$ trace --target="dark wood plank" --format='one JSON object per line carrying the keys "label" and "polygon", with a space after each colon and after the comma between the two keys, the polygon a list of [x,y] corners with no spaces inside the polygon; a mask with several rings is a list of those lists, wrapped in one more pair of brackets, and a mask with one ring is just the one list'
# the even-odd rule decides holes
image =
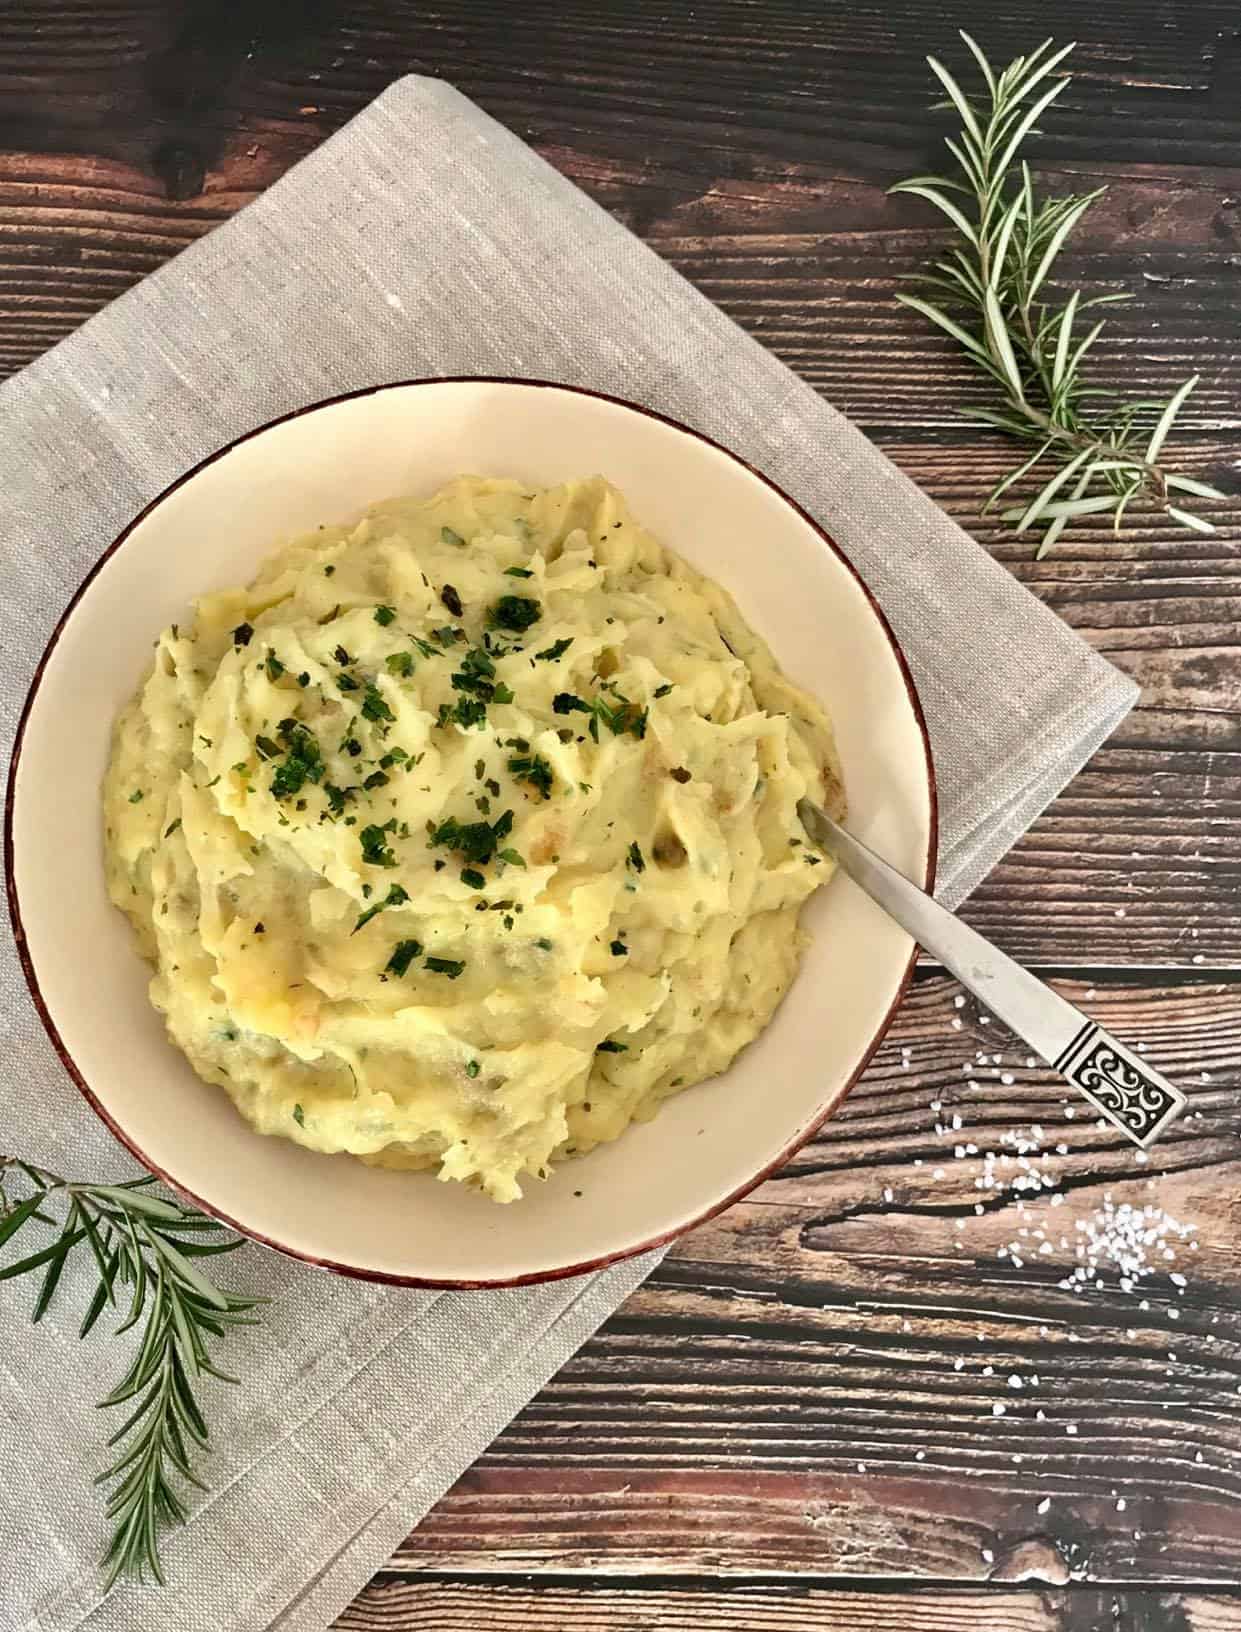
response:
{"label": "dark wood plank", "polygon": [[[1241,986],[1062,986],[1187,1089],[1192,1110],[1147,1159],[1090,1118],[969,1004],[956,1007],[956,983],[932,976],[919,981],[867,1076],[819,1138],[750,1198],[680,1241],[655,1276],[513,1424],[410,1538],[399,1556],[406,1568],[483,1571],[543,1570],[859,1574],[975,1580],[1236,1582],[1241,1546],[1241,1328],[1235,1291],[1241,1272],[1234,1200],[1241,1177],[1241,1107],[1234,1092],[1241,1061]],[[1078,1293],[1061,1286],[1107,1209],[1153,1207],[1150,1275],[1127,1289],[1113,1265]],[[1036,1125],[1045,1155],[1022,1152]]]}
{"label": "dark wood plank", "polygon": [[[527,1627],[549,1632],[649,1632],[652,1627],[690,1632],[812,1632],[847,1625],[856,1632],[990,1632],[1065,1632],[1089,1625],[1081,1613],[1103,1607],[1094,1592],[1085,1603],[1029,1590],[987,1594],[946,1590],[896,1598],[887,1594],[773,1584],[718,1591],[705,1582],[694,1587],[660,1584],[532,1585],[415,1580],[387,1577],[372,1583],[334,1624],[342,1632],[391,1632],[429,1628],[441,1632],[504,1632]],[[1213,1632],[1241,1622],[1202,1622]]]}
{"label": "dark wood plank", "polygon": [[819,1632],[847,1626],[855,1632],[1102,1632],[1234,1632],[1241,1627],[1241,1603],[1234,1595],[1185,1592],[1115,1592],[1091,1589],[978,1591],[946,1589],[895,1592],[773,1582],[720,1589],[711,1582],[498,1583],[385,1576],[372,1583],[334,1624],[342,1632],[421,1632],[519,1632],[523,1627],[550,1632],[648,1632],[651,1627],[684,1632]]}

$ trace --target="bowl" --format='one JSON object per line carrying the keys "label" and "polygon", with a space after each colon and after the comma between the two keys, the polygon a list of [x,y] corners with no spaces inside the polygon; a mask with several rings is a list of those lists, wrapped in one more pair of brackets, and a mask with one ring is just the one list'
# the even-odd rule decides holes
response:
{"label": "bowl", "polygon": [[810,517],[759,472],[704,436],[652,412],[601,394],[535,381],[476,378],[402,382],[353,393],[278,418],[208,458],[156,498],[101,556],[53,633],[25,705],[10,771],[5,837],[13,927],[34,1001],[69,1073],[97,1113],[142,1164],[206,1211],[278,1250],[345,1273],[406,1284],[464,1287],[520,1283],[574,1274],[661,1244],[745,1194],[809,1138],[857,1080],[887,1027],[913,967],[912,941],[840,875],[811,899],[803,917],[812,938],[796,982],[770,1025],[723,1076],[672,1097],[655,1118],[527,1188],[524,1199],[507,1207],[425,1174],[383,1170],[257,1134],[172,1046],[147,996],[148,970],[104,888],[100,791],[114,716],[136,689],[157,634],[203,592],[245,582],[280,538],[346,519],[374,500],[404,492],[428,494],[459,472],[511,476],[535,486],[599,472],[617,484],[646,528],[727,587],[794,681],[822,698],[835,721],[855,833],[908,876],[930,887],[935,857],[935,787],[927,734],[910,673],[884,616],[847,559]]}

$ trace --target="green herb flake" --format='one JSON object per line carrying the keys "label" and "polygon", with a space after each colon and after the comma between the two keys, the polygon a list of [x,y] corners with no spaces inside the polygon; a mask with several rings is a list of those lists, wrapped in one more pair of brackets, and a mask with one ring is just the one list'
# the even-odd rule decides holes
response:
{"label": "green herb flake", "polygon": [[335,574],[336,569],[335,564],[328,564],[323,569],[325,577],[330,577]]}
{"label": "green herb flake", "polygon": [[466,1065],[465,1069],[467,1077],[471,1079],[476,1079],[480,1073],[480,1062],[476,1059],[471,1059]]}
{"label": "green herb flake", "polygon": [[629,949],[622,940],[613,940],[610,946],[610,949],[613,956],[627,956]]}
{"label": "green herb flake", "polygon": [[298,675],[297,680],[299,686],[305,688],[309,686],[310,682],[310,676],[308,672],[304,671]]}
{"label": "green herb flake", "polygon": [[413,960],[421,955],[423,950],[422,944],[415,939],[397,941],[384,970],[400,977],[405,976]]}
{"label": "green herb flake", "polygon": [[361,710],[362,714],[367,720],[393,722],[395,717],[389,706],[375,685],[369,683],[365,689]]}
{"label": "green herb flake", "polygon": [[179,816],[171,822],[164,832],[164,838],[168,838],[182,826],[182,820]]}
{"label": "green herb flake", "polygon": [[373,616],[376,623],[384,628],[394,622],[397,614],[394,608],[388,605],[380,605],[375,610]]}
{"label": "green herb flake", "polygon": [[589,715],[593,713],[593,706],[574,694],[561,692],[555,695],[553,699],[553,712],[559,715],[566,715],[573,712],[581,712]]}
{"label": "green herb flake", "polygon": [[542,608],[539,602],[530,598],[511,595],[504,595],[499,598],[488,611],[487,622],[489,628],[521,633],[529,629],[542,616]]}
{"label": "green herb flake", "polygon": [[442,525],[440,531],[440,539],[442,543],[459,547],[464,546],[466,541],[456,530],[446,525]]}
{"label": "green herb flake", "polygon": [[401,678],[408,678],[414,671],[414,658],[412,652],[404,651],[388,655],[385,660],[385,665],[389,672]]}
{"label": "green herb flake", "polygon": [[357,692],[360,688],[360,682],[352,675],[346,673],[337,676],[336,681],[339,690],[348,693]]}
{"label": "green herb flake", "polygon": [[627,854],[628,863],[636,873],[642,873],[645,869],[646,864],[639,845],[635,841],[630,843]]}
{"label": "green herb flake", "polygon": [[265,661],[265,667],[268,678],[274,683],[285,671],[285,666],[273,652],[268,651]]}
{"label": "green herb flake", "polygon": [[505,569],[504,575],[522,579],[528,579],[534,576],[533,572],[529,569],[514,566]]}
{"label": "green herb flake", "polygon": [[364,788],[369,791],[388,785],[390,779],[384,770],[376,770],[366,777],[363,784]]}
{"label": "green herb flake", "polygon": [[429,972],[442,974],[453,980],[459,977],[464,970],[465,964],[464,960],[452,960],[432,955],[427,957],[425,967]]}
{"label": "green herb flake", "polygon": [[393,884],[383,900],[373,905],[359,917],[352,933],[356,933],[380,912],[387,908],[401,905],[409,901],[408,892],[400,884]]}
{"label": "green herb flake", "polygon": [[659,699],[669,694],[674,688],[671,683],[666,683],[659,686],[653,694],[655,699]]}
{"label": "green herb flake", "polygon": [[553,781],[553,774],[549,762],[537,753],[511,757],[507,762],[507,768],[516,780],[527,782],[537,789],[545,800],[550,798]]}
{"label": "green herb flake", "polygon": [[540,651],[535,654],[536,659],[542,661],[556,661],[560,659],[573,643],[573,637],[558,639],[550,646]]}
{"label": "green herb flake", "polygon": [[451,614],[456,617],[462,617],[464,612],[463,605],[458,591],[452,584],[444,584],[440,591],[440,599],[442,603]]}
{"label": "green herb flake", "polygon": [[243,622],[234,628],[232,635],[234,646],[239,648],[248,646],[253,636],[254,631],[252,625],[247,622]]}
{"label": "green herb flake", "polygon": [[524,869],[527,865],[523,857],[515,849],[507,848],[498,852],[498,859],[509,864]]}
{"label": "green herb flake", "polygon": [[129,803],[136,804],[142,802],[145,793],[141,790],[134,790],[129,797]]}
{"label": "green herb flake", "polygon": [[295,1122],[300,1126],[304,1127],[305,1118],[303,1106],[298,1102],[293,1106],[292,1115]]}
{"label": "green herb flake", "polygon": [[611,1053],[619,1053],[628,1051],[628,1045],[623,1044],[609,1039],[599,1043],[596,1048],[596,1052]]}
{"label": "green herb flake", "polygon": [[264,735],[258,735],[255,739],[255,745],[261,757],[269,760],[279,757],[282,751],[279,745],[270,738]]}
{"label": "green herb flake", "polygon": [[387,868],[396,866],[396,857],[387,843],[387,831],[378,825],[372,824],[362,829],[359,835],[362,852],[362,859],[365,864]]}
{"label": "green herb flake", "polygon": [[476,890],[485,888],[486,880],[483,874],[472,868],[466,868],[461,871],[460,876],[463,883]]}

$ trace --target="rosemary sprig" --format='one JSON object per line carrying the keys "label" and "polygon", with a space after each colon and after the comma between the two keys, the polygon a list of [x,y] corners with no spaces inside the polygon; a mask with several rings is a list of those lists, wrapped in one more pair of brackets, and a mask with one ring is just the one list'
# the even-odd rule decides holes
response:
{"label": "rosemary sprig", "polygon": [[1111,513],[1116,532],[1131,502],[1151,505],[1181,527],[1211,533],[1213,524],[1175,504],[1174,496],[1226,497],[1211,485],[1168,471],[1159,461],[1166,438],[1199,376],[1186,380],[1166,402],[1106,402],[1107,393],[1082,384],[1082,363],[1104,327],[1099,320],[1079,336],[1074,325],[1087,308],[1130,297],[1115,293],[1083,300],[1076,290],[1061,307],[1046,300],[1045,291],[1057,257],[1083,214],[1105,189],[1054,199],[1036,196],[1028,164],[1016,161],[1019,147],[1070,80],[1050,77],[1073,48],[1046,41],[1027,57],[1018,57],[998,74],[974,39],[960,32],[982,76],[982,93],[971,98],[936,58],[926,59],[962,123],[956,137],[945,138],[960,175],[913,177],[889,189],[924,197],[948,218],[962,241],[922,279],[939,303],[907,293],[896,297],[946,331],[1001,391],[1002,408],[967,408],[962,412],[1034,445],[1034,453],[993,488],[983,512],[1045,461],[1056,468],[1030,500],[1001,512],[1020,534],[1033,527],[1044,529],[1037,554],[1043,556],[1073,517]]}
{"label": "rosemary sprig", "polygon": [[[15,1157],[0,1156],[0,1248],[29,1226],[50,1225],[57,1231],[52,1241],[0,1270],[0,1281],[43,1270],[32,1318],[37,1323],[48,1309],[70,1255],[84,1245],[93,1258],[99,1278],[78,1332],[84,1338],[108,1304],[120,1309],[120,1290],[129,1292],[118,1334],[143,1323],[136,1355],[121,1381],[99,1404],[103,1409],[135,1401],[132,1412],[106,1443],[117,1448],[116,1459],[94,1482],[112,1486],[105,1511],[113,1530],[102,1561],[107,1591],[123,1572],[143,1579],[147,1566],[160,1584],[164,1582],[159,1546],[161,1529],[188,1516],[173,1476],[205,1490],[193,1467],[194,1458],[208,1447],[208,1427],[194,1390],[204,1374],[230,1382],[238,1381],[217,1368],[209,1357],[209,1342],[234,1325],[257,1323],[249,1312],[265,1300],[223,1292],[191,1260],[234,1250],[244,1243],[206,1215],[149,1193],[150,1177],[111,1185],[73,1182]],[[28,1193],[15,1202],[5,1190],[16,1179]]]}

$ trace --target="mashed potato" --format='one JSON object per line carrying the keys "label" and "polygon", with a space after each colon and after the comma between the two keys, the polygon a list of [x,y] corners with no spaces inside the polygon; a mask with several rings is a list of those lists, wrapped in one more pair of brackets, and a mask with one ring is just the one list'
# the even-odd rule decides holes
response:
{"label": "mashed potato", "polygon": [[431,499],[377,503],[356,526],[324,528],[279,550],[249,588],[208,595],[160,638],[152,671],[118,722],[104,791],[108,884],[155,969],[150,992],[174,1042],[259,1131],[390,1166],[435,1169],[505,1202],[520,1196],[520,1178],[619,1135],[672,1093],[721,1071],[766,1025],[796,970],[799,906],[831,869],[807,841],[794,808],[805,793],[839,813],[843,803],[830,727],[819,705],[787,682],[724,592],[656,543],[600,477],[533,493],[510,481],[461,477]]}

